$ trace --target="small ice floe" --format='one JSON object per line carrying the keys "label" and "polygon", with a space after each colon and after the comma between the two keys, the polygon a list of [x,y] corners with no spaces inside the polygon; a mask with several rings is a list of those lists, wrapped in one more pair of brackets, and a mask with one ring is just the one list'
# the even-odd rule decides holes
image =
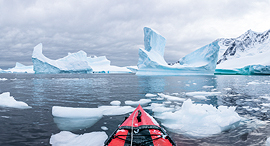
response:
{"label": "small ice floe", "polygon": [[108,137],[106,133],[104,132],[97,132],[85,133],[81,135],[74,134],[68,131],[61,131],[60,133],[52,135],[50,139],[50,144],[53,146],[102,146]]}
{"label": "small ice floe", "polygon": [[203,91],[199,92],[198,91],[196,92],[187,92],[186,95],[189,96],[216,96],[221,94],[221,92],[207,92]]}
{"label": "small ice floe", "polygon": [[149,97],[156,97],[158,95],[154,94],[148,93],[144,96]]}
{"label": "small ice floe", "polygon": [[262,84],[257,81],[252,81],[246,84],[249,85],[255,85]]}
{"label": "small ice floe", "polygon": [[159,119],[160,119],[163,125],[170,130],[177,133],[182,134],[196,138],[207,137],[212,135],[217,134],[232,128],[238,126],[242,118],[235,112],[235,107],[220,106],[216,108],[211,105],[203,104],[193,104],[191,100],[189,99],[185,101],[180,109],[174,112],[164,112],[154,116]]}
{"label": "small ice floe", "polygon": [[233,90],[230,88],[222,88],[227,91]]}
{"label": "small ice floe", "polygon": [[66,130],[71,131],[85,128],[90,127],[93,125],[105,115],[109,116],[112,115],[120,115],[128,113],[133,111],[135,109],[130,106],[101,106],[97,108],[79,108],[67,107],[53,106],[52,109],[52,114],[54,117],[54,121],[57,125],[57,127],[61,130]]}
{"label": "small ice floe", "polygon": [[207,100],[206,96],[200,95],[196,95],[192,97],[202,100]]}
{"label": "small ice floe", "polygon": [[150,110],[151,108],[153,112],[157,113],[161,113],[170,111],[174,111],[174,108],[170,108],[166,107],[165,106],[164,104],[152,103],[150,107]]}
{"label": "small ice floe", "polygon": [[128,105],[138,106],[140,104],[142,106],[144,106],[151,102],[151,99],[141,99],[138,101],[131,101],[129,100],[125,101],[125,104]]}
{"label": "small ice floe", "polygon": [[266,95],[262,96],[259,97],[265,99],[270,100],[270,96]]}
{"label": "small ice floe", "polygon": [[270,146],[270,137],[268,137],[265,143],[266,146]]}
{"label": "small ice floe", "polygon": [[186,100],[185,98],[182,98],[174,96],[166,95],[162,93],[158,93],[159,96],[163,98],[165,98],[170,101],[177,101],[182,102]]}
{"label": "small ice floe", "polygon": [[102,126],[101,129],[105,131],[109,129],[105,126]]}
{"label": "small ice floe", "polygon": [[9,79],[6,78],[0,78],[0,81],[5,81]]}
{"label": "small ice floe", "polygon": [[113,106],[120,106],[121,102],[122,101],[114,100],[116,101],[112,101],[109,103]]}
{"label": "small ice floe", "polygon": [[214,86],[204,86],[201,88],[214,88]]}
{"label": "small ice floe", "polygon": [[26,109],[31,108],[31,106],[27,106],[29,105],[24,102],[20,101],[17,101],[13,98],[15,97],[10,96],[10,92],[5,92],[1,94],[0,95],[0,107],[8,107],[13,108]]}

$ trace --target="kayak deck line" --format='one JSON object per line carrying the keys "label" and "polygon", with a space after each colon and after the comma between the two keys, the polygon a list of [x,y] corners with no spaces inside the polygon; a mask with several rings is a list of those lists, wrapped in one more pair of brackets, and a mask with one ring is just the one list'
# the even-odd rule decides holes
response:
{"label": "kayak deck line", "polygon": [[146,112],[143,109],[140,105],[132,112],[132,113],[129,117],[124,120],[121,124],[104,143],[105,146],[146,146],[150,145],[155,146],[175,146],[175,144],[173,141],[162,127],[158,124],[156,120]]}

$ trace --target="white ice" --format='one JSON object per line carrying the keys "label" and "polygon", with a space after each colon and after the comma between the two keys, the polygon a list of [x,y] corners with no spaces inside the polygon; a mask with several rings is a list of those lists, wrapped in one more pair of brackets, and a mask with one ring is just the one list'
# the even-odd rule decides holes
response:
{"label": "white ice", "polygon": [[0,78],[0,81],[5,81],[9,79],[6,78]]}
{"label": "white ice", "polygon": [[114,100],[116,101],[112,101],[109,103],[113,106],[120,106],[121,102],[122,101]]}
{"label": "white ice", "polygon": [[26,109],[31,108],[31,106],[27,106],[29,105],[24,102],[20,101],[17,101],[13,98],[15,97],[10,96],[10,92],[5,92],[1,94],[0,95],[0,107],[8,107],[13,108]]}
{"label": "white ice", "polygon": [[136,75],[209,75],[209,74],[213,75],[214,73],[218,56],[219,47],[216,41],[197,50],[187,55],[181,59],[174,65],[169,65],[164,59],[164,54],[166,39],[158,33],[152,29],[145,27],[144,30],[144,49],[139,49],[138,71],[137,71]]}
{"label": "white ice", "polygon": [[148,93],[144,96],[149,97],[156,97],[158,95],[154,94]]}
{"label": "white ice", "polygon": [[158,93],[159,96],[163,98],[165,98],[170,101],[177,101],[182,102],[186,100],[185,98],[175,97],[177,96],[166,95],[162,93]]}
{"label": "white ice", "polygon": [[33,65],[27,66],[24,65],[20,63],[16,62],[16,64],[14,68],[10,68],[6,70],[4,70],[5,72],[10,73],[35,73],[33,69]]}
{"label": "white ice", "polygon": [[50,144],[53,146],[103,146],[104,144],[104,143],[108,137],[106,133],[104,132],[97,132],[85,133],[81,135],[74,134],[68,131],[61,131],[60,133],[52,135],[50,139]]}
{"label": "white ice", "polygon": [[52,109],[52,114],[54,117],[54,121],[57,125],[57,127],[61,130],[66,130],[71,131],[85,128],[90,127],[100,120],[104,115],[108,116],[125,114],[133,111],[135,109],[130,106],[101,106],[97,108],[79,108],[69,107],[53,106]]}
{"label": "white ice", "polygon": [[195,92],[187,92],[186,95],[189,96],[216,96],[221,94],[221,92],[210,92],[200,91],[202,92],[197,91]]}
{"label": "white ice", "polygon": [[216,108],[211,105],[203,104],[193,104],[191,100],[187,99],[183,104],[180,110],[173,112],[165,112],[156,116],[158,118],[163,122],[161,124],[177,133],[182,134],[189,136],[198,138],[201,137],[207,137],[214,134],[217,134],[238,125],[241,119],[241,118],[235,111],[235,107],[220,106]]}
{"label": "white ice", "polygon": [[265,143],[265,146],[270,146],[270,137],[268,137]]}
{"label": "white ice", "polygon": [[125,104],[128,105],[138,106],[140,104],[142,106],[144,106],[151,102],[151,99],[141,99],[138,101],[133,101],[129,100],[125,101]]}
{"label": "white ice", "polygon": [[105,57],[107,56],[102,56],[98,57],[94,56],[87,57],[87,56],[86,52],[82,51],[78,51],[77,53],[70,53],[65,57],[55,60],[50,59],[46,57],[42,54],[42,44],[40,43],[35,47],[32,56],[32,60],[34,65],[34,69],[35,73],[129,73],[133,72],[125,67],[121,67],[110,65],[110,61]]}

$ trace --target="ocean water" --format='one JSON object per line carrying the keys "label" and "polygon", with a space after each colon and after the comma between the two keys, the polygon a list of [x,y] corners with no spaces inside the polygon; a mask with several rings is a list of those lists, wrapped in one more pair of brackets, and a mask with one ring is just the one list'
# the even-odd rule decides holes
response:
{"label": "ocean water", "polygon": [[[163,93],[169,95],[173,94],[183,98],[190,98],[196,103],[211,104],[215,106],[225,105],[226,106],[236,106],[236,112],[242,117],[249,119],[249,122],[235,128],[209,137],[201,138],[188,137],[169,129],[166,130],[170,135],[177,145],[240,145],[263,145],[268,137],[270,137],[270,107],[261,104],[264,103],[270,103],[270,100],[266,98],[270,96],[270,76],[230,76],[224,75],[202,76],[138,76],[131,74],[42,74],[0,74],[0,79],[4,78],[8,80],[0,80],[0,94],[4,92],[9,92],[16,100],[25,102],[33,108],[25,109],[6,108],[0,107],[0,146],[17,146],[50,145],[49,141],[52,134],[57,134],[64,129],[55,123],[58,121],[52,115],[52,106],[79,107],[93,108],[104,105],[110,105],[110,101],[117,100],[121,101],[121,106],[125,105],[123,101],[130,100],[137,101],[140,99],[147,99],[145,93]],[[105,131],[109,136],[125,118],[129,114],[114,116],[104,116],[93,125],[78,128],[70,129],[73,133],[80,134],[96,131],[103,131],[102,126],[109,128]],[[220,95],[207,97],[207,101],[185,96],[184,93],[193,91],[209,91],[221,92]],[[148,109],[147,112],[152,115],[155,113]]]}

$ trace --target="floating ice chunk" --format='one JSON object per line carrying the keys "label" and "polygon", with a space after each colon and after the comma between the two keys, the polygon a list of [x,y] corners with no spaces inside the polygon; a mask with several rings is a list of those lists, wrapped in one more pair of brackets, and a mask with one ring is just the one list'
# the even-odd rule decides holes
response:
{"label": "floating ice chunk", "polygon": [[15,97],[10,96],[10,92],[5,92],[1,94],[0,95],[0,107],[9,107],[13,108],[26,109],[31,108],[31,106],[28,106],[25,102],[19,101],[17,101],[13,98]]}
{"label": "floating ice chunk", "polygon": [[260,96],[260,97],[265,99],[270,100],[270,96],[266,95],[264,96]]}
{"label": "floating ice chunk", "polygon": [[266,146],[270,146],[270,137],[268,137],[265,143]]}
{"label": "floating ice chunk", "polygon": [[101,129],[105,131],[109,129],[105,126],[102,126]]}
{"label": "floating ice chunk", "polygon": [[161,113],[165,112],[174,111],[174,108],[168,108],[163,105],[165,104],[152,103],[150,107],[151,108],[153,112],[157,113]]}
{"label": "floating ice chunk", "polygon": [[250,81],[252,82],[247,83],[247,85],[256,85],[261,84],[261,83],[254,81]]}
{"label": "floating ice chunk", "polygon": [[4,78],[0,78],[0,81],[5,81],[9,79]]}
{"label": "floating ice chunk", "polygon": [[97,108],[101,111],[102,111],[102,114],[108,116],[118,115],[122,115],[128,113],[129,113],[135,110],[136,109],[130,106],[101,106]]}
{"label": "floating ice chunk", "polygon": [[216,96],[221,94],[221,92],[207,92],[204,91],[200,92],[187,92],[186,95],[189,96]]}
{"label": "floating ice chunk", "polygon": [[193,96],[193,97],[198,99],[205,100],[207,99],[206,96],[200,95],[195,95],[197,96]]}
{"label": "floating ice chunk", "polygon": [[50,144],[53,146],[100,146],[104,145],[104,143],[108,137],[106,133],[104,132],[95,132],[87,133],[80,135],[74,134],[70,132],[66,131],[61,131],[60,133],[52,135],[50,139]]}
{"label": "floating ice chunk", "polygon": [[98,121],[102,118],[98,116],[92,116],[94,117],[80,118],[71,118],[55,117],[53,118],[54,122],[60,130],[69,131],[73,131],[75,130],[87,128],[92,126]]}
{"label": "floating ice chunk", "polygon": [[186,99],[174,96],[166,95],[162,93],[158,93],[159,96],[163,98],[165,98],[170,101],[178,101],[182,102],[186,100]]}
{"label": "floating ice chunk", "polygon": [[148,93],[144,96],[149,97],[156,97],[158,95],[154,94]]}
{"label": "floating ice chunk", "polygon": [[98,108],[79,108],[69,107],[53,106],[52,109],[52,114],[54,117],[71,118],[84,118],[99,117],[101,118],[103,114],[102,115],[102,110],[101,110]]}
{"label": "floating ice chunk", "polygon": [[233,127],[238,125],[241,119],[241,118],[235,111],[235,107],[232,107],[220,106],[216,108],[211,105],[201,104],[193,104],[191,100],[187,99],[183,104],[180,110],[177,111],[173,113],[174,112],[165,112],[157,116],[155,116],[161,120],[163,125],[169,129],[173,129],[173,132],[184,134],[188,136],[197,137],[205,137],[222,132],[222,131],[227,130]]}
{"label": "floating ice chunk", "polygon": [[136,106],[140,104],[142,106],[146,105],[151,102],[151,99],[141,99],[138,101],[129,101],[131,100],[125,101],[126,106],[127,105],[131,105]]}
{"label": "floating ice chunk", "polygon": [[230,88],[224,88],[224,90],[229,91],[233,89]]}
{"label": "floating ice chunk", "polygon": [[116,101],[111,101],[110,104],[114,106],[120,106],[121,102],[122,101],[114,100]]}
{"label": "floating ice chunk", "polygon": [[203,86],[203,88],[214,88],[214,86]]}

